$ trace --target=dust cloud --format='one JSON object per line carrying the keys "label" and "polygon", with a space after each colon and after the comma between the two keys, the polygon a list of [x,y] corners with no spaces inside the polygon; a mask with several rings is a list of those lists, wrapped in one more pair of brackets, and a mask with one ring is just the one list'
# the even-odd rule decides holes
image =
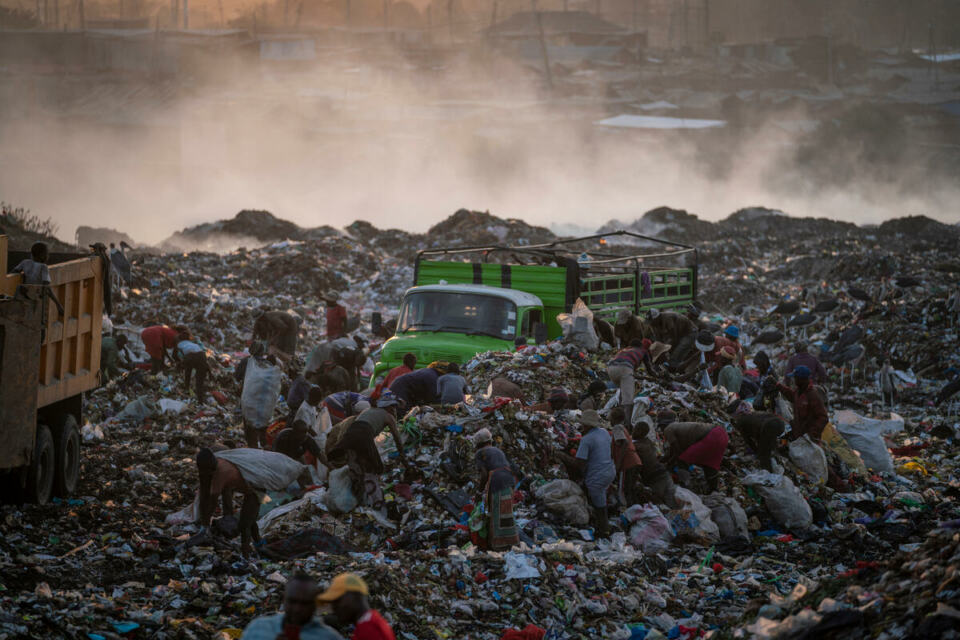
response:
{"label": "dust cloud", "polygon": [[66,240],[80,224],[113,227],[144,243],[156,243],[185,226],[231,217],[240,209],[264,209],[303,226],[344,226],[359,218],[380,226],[422,231],[462,206],[544,225],[569,223],[592,229],[611,219],[632,220],[653,207],[667,204],[715,221],[745,206],[765,206],[799,216],[829,217],[863,224],[918,213],[949,222],[960,221],[958,183],[887,131],[866,142],[857,132],[787,132],[778,122],[809,119],[800,109],[745,126],[679,133],[647,132],[599,127],[592,123],[619,112],[601,83],[579,82],[574,96],[544,90],[542,77],[479,46],[427,63],[407,61],[399,51],[376,58],[337,51],[308,69],[274,67],[249,56],[180,79],[21,76],[18,87],[6,86],[0,102],[0,193],[5,199],[55,221]]}

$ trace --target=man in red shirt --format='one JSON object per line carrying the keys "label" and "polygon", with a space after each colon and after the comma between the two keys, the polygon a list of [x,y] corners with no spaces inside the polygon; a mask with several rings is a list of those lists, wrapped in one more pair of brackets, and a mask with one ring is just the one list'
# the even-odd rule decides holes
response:
{"label": "man in red shirt", "polygon": [[331,603],[336,619],[345,624],[354,624],[354,630],[350,640],[395,640],[395,635],[386,620],[376,611],[370,608],[368,601],[369,591],[367,585],[360,576],[352,573],[344,573],[335,577],[326,591],[318,596],[318,601],[322,603]]}
{"label": "man in red shirt", "polygon": [[172,359],[177,360],[175,349],[179,332],[185,331],[185,327],[178,327],[172,328],[166,325],[154,325],[142,330],[140,336],[146,351],[151,359],[151,373],[155,374],[161,372],[165,365],[166,353],[168,349],[172,350]]}
{"label": "man in red shirt", "polygon": [[325,318],[326,320],[326,335],[329,341],[335,339],[344,335],[347,316],[346,309],[338,303],[340,296],[339,292],[335,291],[330,291],[324,297],[326,304]]}
{"label": "man in red shirt", "polygon": [[414,371],[416,367],[417,361],[416,355],[412,353],[406,353],[403,358],[403,364],[390,370],[383,379],[376,387],[374,391],[370,396],[372,400],[377,400],[385,389],[389,389],[394,380],[403,375]]}
{"label": "man in red shirt", "polygon": [[791,425],[791,431],[787,438],[794,440],[806,434],[816,443],[820,442],[823,430],[828,422],[828,415],[822,398],[819,389],[811,383],[811,371],[807,366],[799,365],[787,376],[795,378],[796,390],[778,383],[777,387],[785,397],[793,403],[794,415]]}

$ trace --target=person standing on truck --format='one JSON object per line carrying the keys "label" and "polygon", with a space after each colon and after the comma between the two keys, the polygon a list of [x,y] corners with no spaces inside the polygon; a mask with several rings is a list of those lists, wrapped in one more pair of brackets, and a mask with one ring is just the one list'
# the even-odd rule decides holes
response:
{"label": "person standing on truck", "polygon": [[403,357],[401,365],[390,370],[376,387],[374,391],[370,396],[372,400],[377,400],[385,389],[389,389],[394,380],[401,376],[412,372],[416,369],[417,359],[416,355],[412,353],[406,353]]}
{"label": "person standing on truck", "polygon": [[391,385],[389,389],[401,403],[404,411],[413,406],[424,404],[435,404],[440,400],[437,391],[437,382],[440,377],[440,372],[434,368],[428,367],[398,377]]}
{"label": "person standing on truck", "polygon": [[465,396],[468,390],[467,384],[464,378],[460,374],[459,364],[451,363],[447,369],[447,373],[439,377],[437,381],[437,393],[441,404],[448,405],[454,405],[464,402]]}
{"label": "person standing on truck", "polygon": [[328,340],[334,340],[345,335],[345,331],[347,318],[347,312],[344,306],[339,304],[340,294],[338,291],[332,290],[326,293],[323,298],[326,304],[325,316],[326,324],[326,335]]}
{"label": "person standing on truck", "polygon": [[210,369],[207,359],[206,349],[195,341],[189,331],[184,330],[178,334],[176,352],[180,359],[180,367],[183,372],[183,388],[189,391],[191,375],[195,372],[195,389],[197,400],[202,404],[205,397],[205,382]]}
{"label": "person standing on truck", "polygon": [[124,351],[127,341],[127,337],[122,334],[115,337],[108,335],[103,335],[101,341],[101,348],[100,367],[102,382],[106,383],[115,378],[119,377],[121,373],[120,365],[121,361],[121,355]]}
{"label": "person standing on truck", "polygon": [[649,372],[654,372],[654,366],[648,351],[650,341],[646,339],[642,340],[634,338],[630,343],[630,348],[619,351],[607,366],[607,373],[611,381],[620,387],[620,405],[624,407],[626,424],[632,424],[633,403],[635,394],[635,373],[642,363]]}
{"label": "person standing on truck", "polygon": [[153,325],[142,330],[140,336],[145,349],[151,360],[151,374],[157,374],[164,370],[166,365],[167,351],[171,350],[171,357],[174,361],[178,360],[176,349],[179,334],[187,330],[186,327],[179,326],[172,328],[166,325]]}
{"label": "person standing on truck", "polygon": [[64,308],[50,287],[51,281],[47,262],[49,258],[49,252],[47,244],[43,242],[35,242],[31,247],[31,258],[23,260],[14,267],[11,273],[19,273],[22,277],[21,285],[42,285],[41,296],[48,297],[56,304],[60,318],[64,313]]}

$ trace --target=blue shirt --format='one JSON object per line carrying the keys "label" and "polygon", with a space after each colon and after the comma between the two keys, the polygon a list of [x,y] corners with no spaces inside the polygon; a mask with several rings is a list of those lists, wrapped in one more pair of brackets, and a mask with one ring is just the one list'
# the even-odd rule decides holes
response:
{"label": "blue shirt", "polygon": [[466,382],[464,378],[458,374],[448,373],[438,378],[437,383],[437,392],[440,397],[441,404],[456,404],[464,401],[464,397],[466,389]]}
{"label": "blue shirt", "polygon": [[[283,625],[284,613],[281,612],[271,616],[265,616],[254,619],[243,632],[242,639],[247,640],[275,640],[277,636],[283,632]],[[300,639],[305,640],[343,640],[342,636],[321,622],[319,618],[315,617],[300,629]]]}
{"label": "blue shirt", "polygon": [[185,356],[192,353],[205,352],[205,349],[197,343],[190,341],[184,340],[177,343],[177,349],[181,356]]}

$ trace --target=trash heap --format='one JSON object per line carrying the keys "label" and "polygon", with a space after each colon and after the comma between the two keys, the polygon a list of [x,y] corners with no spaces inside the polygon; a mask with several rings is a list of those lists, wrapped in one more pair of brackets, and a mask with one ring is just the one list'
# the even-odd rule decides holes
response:
{"label": "trash heap", "polygon": [[[300,568],[325,581],[343,571],[357,571],[370,583],[374,603],[404,639],[495,639],[533,623],[555,638],[828,637],[938,637],[960,617],[956,579],[960,460],[956,420],[929,401],[947,377],[957,347],[957,324],[945,302],[957,285],[954,254],[935,240],[915,239],[884,251],[843,237],[842,229],[830,237],[786,240],[745,235],[704,242],[701,280],[702,322],[715,328],[737,323],[750,356],[763,347],[780,375],[803,327],[791,327],[775,341],[759,340],[826,298],[838,297],[838,308],[806,326],[807,339],[827,365],[831,423],[826,454],[843,462],[841,482],[829,487],[818,453],[798,441],[775,456],[779,473],[764,472],[737,432],[731,431],[718,495],[708,495],[699,470],[675,468],[682,506],[623,505],[610,540],[595,540],[583,501],[554,454],[576,450],[578,411],[544,412],[533,407],[559,386],[575,397],[595,379],[604,380],[610,349],[591,352],[558,341],[510,352],[480,354],[462,367],[472,393],[463,406],[415,409],[400,421],[414,471],[399,468],[392,439],[384,438],[386,518],[364,508],[338,513],[323,482],[299,496],[273,492],[261,511],[260,528],[266,542],[255,559],[243,559],[235,539],[208,536],[180,514],[192,502],[197,483],[194,455],[201,445],[243,440],[237,390],[231,373],[249,338],[254,308],[265,305],[301,316],[301,353],[322,339],[323,315],[318,294],[337,288],[351,313],[393,312],[412,275],[412,235],[398,237],[392,249],[388,234],[354,224],[342,235],[283,242],[223,254],[141,255],[134,260],[139,279],[118,300],[114,323],[122,330],[159,321],[188,324],[218,358],[206,404],[182,388],[179,376],[134,371],[85,397],[81,483],[75,497],[45,505],[2,505],[0,514],[0,638],[235,638],[252,618],[278,610],[285,580]],[[469,518],[480,490],[469,436],[484,426],[519,470],[516,515],[522,543],[507,553],[484,552],[474,544]],[[729,425],[732,396],[642,372],[637,385],[640,416],[671,408],[680,419]],[[899,374],[896,416],[882,410],[873,375],[885,355]],[[853,326],[865,351],[860,360],[830,362]],[[500,376],[520,386],[521,400],[491,397],[486,390]],[[773,313],[777,304],[799,301],[795,314]],[[483,233],[500,234],[495,220],[484,220]],[[274,419],[288,412],[281,398]]]}

